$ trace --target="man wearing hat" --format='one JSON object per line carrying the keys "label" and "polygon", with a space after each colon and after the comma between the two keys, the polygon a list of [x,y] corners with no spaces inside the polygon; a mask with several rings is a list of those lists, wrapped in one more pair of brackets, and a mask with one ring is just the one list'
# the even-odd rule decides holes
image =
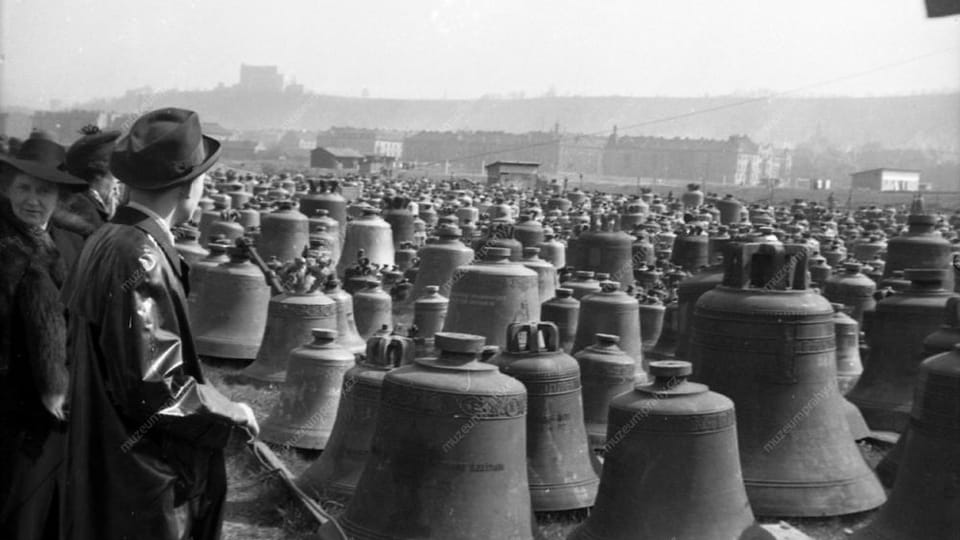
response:
{"label": "man wearing hat", "polygon": [[86,186],[84,182],[63,171],[65,149],[41,132],[35,132],[11,155],[0,155],[0,324],[0,538],[35,539],[55,539],[57,535],[58,497],[62,489],[59,473],[63,459],[66,428],[67,357],[66,322],[59,289],[65,278],[66,268],[50,234],[50,219],[61,197]]}
{"label": "man wearing hat", "polygon": [[57,231],[54,235],[54,239],[64,259],[68,269],[72,268],[79,255],[85,239],[112,217],[116,204],[116,179],[109,170],[110,158],[117,140],[121,135],[120,131],[101,132],[98,127],[91,125],[82,129],[84,136],[72,144],[66,153],[65,163],[66,171],[88,183],[88,188],[65,199],[52,217],[52,221]]}
{"label": "man wearing hat", "polygon": [[258,426],[250,406],[228,400],[206,381],[196,352],[187,315],[188,267],[178,254],[169,228],[190,219],[202,194],[205,173],[219,157],[219,142],[202,135],[197,113],[170,107],[145,114],[134,123],[128,135],[118,140],[109,165],[112,172],[130,191],[129,204],[118,209],[114,218],[89,237],[65,289],[71,351],[70,421],[67,446],[65,500],[62,528],[67,540],[118,539],[159,540],[182,539],[202,540],[219,538],[226,487],[223,449],[233,427],[242,427],[256,435]]}

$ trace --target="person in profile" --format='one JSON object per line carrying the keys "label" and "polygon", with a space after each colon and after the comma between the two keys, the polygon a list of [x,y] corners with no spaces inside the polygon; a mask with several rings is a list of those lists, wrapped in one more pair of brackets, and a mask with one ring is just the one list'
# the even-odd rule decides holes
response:
{"label": "person in profile", "polygon": [[233,427],[242,427],[256,435],[259,426],[249,405],[232,402],[206,381],[195,347],[186,308],[189,267],[178,254],[170,228],[190,219],[203,192],[205,173],[219,157],[219,142],[202,134],[197,113],[168,107],[139,117],[111,154],[110,171],[129,189],[129,202],[87,239],[73,272],[64,288],[64,303],[68,310],[71,377],[62,529],[65,540],[135,539],[140,540],[214,540],[220,537],[226,489],[224,449]]}

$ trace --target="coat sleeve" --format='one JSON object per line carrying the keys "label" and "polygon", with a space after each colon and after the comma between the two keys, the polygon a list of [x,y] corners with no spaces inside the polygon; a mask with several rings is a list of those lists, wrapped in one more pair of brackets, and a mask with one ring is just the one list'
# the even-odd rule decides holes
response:
{"label": "coat sleeve", "polygon": [[168,279],[177,279],[165,265],[162,253],[147,246],[132,256],[122,257],[111,269],[112,278],[105,288],[106,300],[100,323],[99,348],[106,388],[114,404],[127,421],[132,438],[139,438],[152,429],[164,430],[167,434],[204,446],[221,446],[226,443],[230,428],[246,420],[243,410],[209,384],[201,383],[185,370],[179,320],[176,312]]}
{"label": "coat sleeve", "polygon": [[28,352],[30,369],[37,391],[40,395],[62,395],[66,393],[68,385],[68,374],[66,364],[66,322],[58,288],[48,273],[41,268],[31,264],[26,269],[16,290],[16,304],[24,320],[26,334],[23,338]]}

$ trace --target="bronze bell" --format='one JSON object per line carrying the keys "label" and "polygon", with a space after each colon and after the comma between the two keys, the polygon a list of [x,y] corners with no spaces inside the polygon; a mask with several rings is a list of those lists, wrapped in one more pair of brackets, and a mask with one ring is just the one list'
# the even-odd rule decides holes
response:
{"label": "bronze bell", "polygon": [[800,517],[848,514],[873,509],[884,502],[884,491],[856,447],[845,415],[836,380],[834,310],[826,299],[809,289],[805,259],[808,254],[807,246],[765,243],[729,244],[723,284],[701,296],[695,309],[689,353],[698,380],[735,401],[743,477],[752,507],[759,515]]}
{"label": "bronze bell", "polygon": [[[960,341],[960,312],[960,298],[955,297],[948,299],[944,314],[944,324],[936,331],[925,338],[923,344],[923,356],[927,358],[945,352],[951,352]],[[883,458],[877,466],[876,471],[882,483],[887,487],[892,487],[904,452],[908,433],[910,429],[909,423],[906,430],[899,438],[896,444]]]}
{"label": "bronze bell", "polygon": [[243,249],[231,246],[228,250],[229,260],[204,271],[203,282],[196,305],[196,318],[192,320],[198,354],[218,358],[249,360],[256,358],[264,334],[271,291],[260,269],[250,261]]}
{"label": "bronze bell", "polygon": [[[369,457],[353,497],[339,519],[339,525],[349,538],[357,540],[404,539],[484,540],[503,539],[533,540],[532,520],[526,458],[526,392],[522,383],[500,372],[496,366],[477,361],[485,341],[482,336],[442,332],[435,335],[440,357],[418,360],[385,374],[381,391],[379,414]],[[342,540],[337,524],[330,522],[319,529],[323,540]]]}
{"label": "bronze bell", "polygon": [[545,302],[552,298],[558,285],[557,270],[552,264],[538,257],[540,248],[536,247],[523,247],[523,258],[521,262],[524,266],[535,271],[538,275],[539,289],[539,298],[541,303]]}
{"label": "bronze bell", "polygon": [[300,255],[310,242],[309,233],[309,221],[307,217],[294,207],[291,201],[281,201],[276,210],[265,214],[261,217],[260,236],[257,242],[257,247],[261,256],[266,260],[275,255],[280,261],[285,263],[293,260]]}
{"label": "bronze bell", "polygon": [[324,293],[336,303],[337,309],[337,343],[354,354],[362,354],[366,349],[366,342],[360,337],[355,320],[352,296],[340,287],[340,281],[336,279],[331,279],[324,284]]}
{"label": "bronze bell", "polygon": [[582,298],[575,342],[573,348],[574,354],[591,345],[597,333],[606,333],[620,336],[620,348],[635,360],[637,375],[641,380],[645,377],[643,362],[643,351],[639,313],[639,304],[636,298],[620,290],[618,282],[604,281],[600,292],[593,293]]}
{"label": "bronze bell", "polygon": [[836,356],[838,383],[841,394],[845,394],[854,387],[863,370],[860,354],[859,339],[859,326],[855,320],[844,312],[845,305],[837,303],[831,303],[834,310],[834,320],[837,352]]}
{"label": "bronze bell", "polygon": [[[394,264],[395,255],[392,231],[389,224],[380,217],[378,209],[370,207],[363,209],[363,215],[347,223],[342,254],[353,254],[363,249],[370,262],[379,266],[389,266]],[[353,262],[348,257],[342,256],[336,268],[338,276],[344,276],[347,269]]]}
{"label": "bronze bell", "polygon": [[334,301],[318,290],[310,291],[288,292],[272,297],[268,308],[266,329],[255,361],[244,369],[242,374],[253,380],[270,383],[282,383],[286,378],[286,368],[290,351],[303,344],[309,342],[315,328],[337,329],[337,307]]}
{"label": "bronze bell", "polygon": [[332,430],[324,452],[297,478],[297,485],[307,493],[318,499],[330,498],[339,500],[352,496],[370,453],[370,447],[378,417],[380,393],[383,379],[388,371],[413,361],[412,342],[407,338],[387,335],[373,337],[368,340],[366,354],[344,376],[341,398]]}
{"label": "bronze bell", "polygon": [[449,307],[444,324],[444,331],[463,332],[483,335],[489,343],[503,347],[507,325],[516,322],[523,322],[540,319],[540,308],[537,273],[509,259],[510,253],[507,248],[488,248],[484,254],[484,259],[461,267],[457,270],[451,291]]}
{"label": "bronze bell", "polygon": [[681,361],[656,361],[650,363],[650,374],[654,380],[619,396],[611,402],[604,465],[596,504],[589,518],[570,536],[569,540],[665,540],[772,540],[773,536],[757,525],[742,480],[739,461],[734,404],[725,396],[709,391],[708,387],[687,380],[692,371],[690,363]]}
{"label": "bronze bell", "polygon": [[565,288],[557,288],[553,298],[542,303],[541,308],[541,319],[548,322],[552,322],[557,326],[560,337],[561,350],[571,355],[575,341],[580,307],[580,302],[572,296],[573,290]]}
{"label": "bronze bell", "polygon": [[904,454],[889,500],[880,510],[870,524],[853,535],[852,540],[955,540],[960,534],[960,389],[960,348],[928,358],[919,367],[917,390],[912,409],[908,432],[903,435],[905,439]]}
{"label": "bronze bell", "polygon": [[336,343],[337,331],[333,329],[322,328],[313,330],[313,342],[291,351],[287,369],[287,376],[281,391],[281,396],[269,417],[263,424],[260,436],[262,440],[287,447],[310,449],[323,449],[331,433],[337,413],[345,373],[354,365],[354,355]]}
{"label": "bronze bell", "polygon": [[371,275],[362,277],[363,286],[353,294],[354,314],[358,332],[363,340],[369,339],[373,334],[384,326],[392,327],[392,298],[382,287],[380,277]]}
{"label": "bronze bell", "polygon": [[614,397],[634,388],[635,361],[618,346],[619,336],[601,333],[596,335],[594,344],[578,352],[575,357],[580,366],[585,423],[589,442],[592,449],[601,450],[606,441],[609,404]]}
{"label": "bronze bell", "polygon": [[414,316],[413,323],[416,328],[417,357],[435,356],[436,352],[434,345],[434,335],[442,330],[449,305],[449,300],[439,294],[439,287],[435,285],[428,285],[425,289],[425,294],[414,302]]}
{"label": "bronze bell", "polygon": [[527,419],[527,446],[528,476],[533,510],[539,512],[552,512],[592,507],[599,481],[592,467],[584,420],[583,402],[581,392],[580,369],[576,360],[559,350],[557,328],[552,322],[510,324],[507,330],[506,349],[491,361],[504,373],[521,381],[527,389],[528,410]]}
{"label": "bronze bell", "polygon": [[871,319],[868,334],[871,355],[858,382],[847,395],[848,399],[859,407],[871,429],[901,432],[908,423],[918,366],[922,360],[923,340],[940,327],[946,302],[957,294],[942,287],[945,271],[930,269],[909,269],[904,274],[912,283],[907,290],[880,300]]}

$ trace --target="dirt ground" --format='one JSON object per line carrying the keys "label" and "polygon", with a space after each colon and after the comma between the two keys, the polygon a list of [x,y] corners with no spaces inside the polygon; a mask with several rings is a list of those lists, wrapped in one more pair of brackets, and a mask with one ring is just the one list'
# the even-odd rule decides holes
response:
{"label": "dirt ground", "polygon": [[[236,436],[230,443],[227,460],[229,488],[224,528],[224,540],[305,540],[315,538],[316,523],[273,472],[267,472],[248,450],[243,438]],[[237,377],[238,367],[221,364],[207,364],[206,371],[209,379],[231,398],[251,404],[262,424],[266,419],[279,394],[279,387],[253,387]],[[841,540],[870,521],[874,511],[849,516],[815,519],[783,519],[816,540]],[[586,516],[585,512],[537,515],[537,540],[564,540]],[[274,448],[275,452],[293,474],[300,474],[320,453]],[[860,450],[873,468],[889,449],[891,445],[878,442],[865,442],[860,444]],[[342,506],[329,501],[320,501],[324,508],[335,517],[343,510]],[[777,523],[781,520],[761,518],[760,523]]]}

